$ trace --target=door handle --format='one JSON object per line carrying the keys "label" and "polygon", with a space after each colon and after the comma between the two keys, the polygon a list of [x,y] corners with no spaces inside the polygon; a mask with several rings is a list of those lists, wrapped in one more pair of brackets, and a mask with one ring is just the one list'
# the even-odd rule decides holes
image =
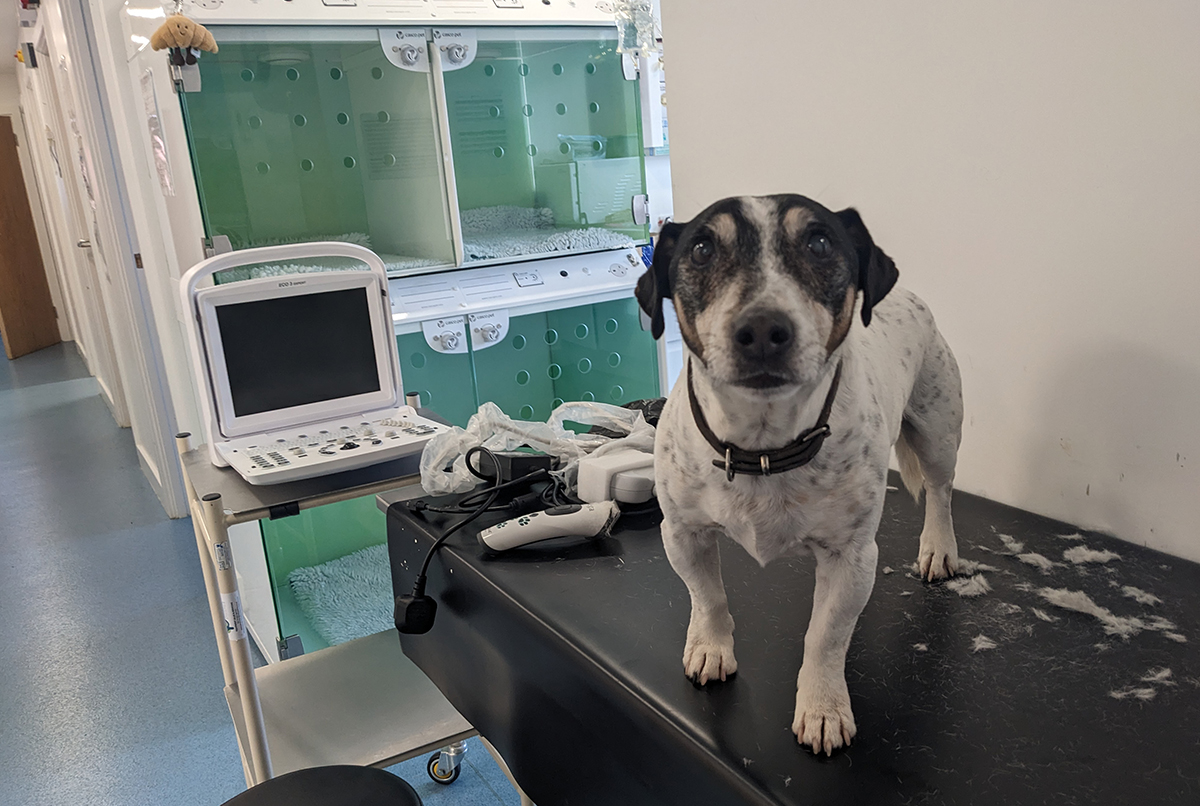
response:
{"label": "door handle", "polygon": [[86,239],[77,240],[76,246],[79,248],[91,248],[92,245],[90,240]]}

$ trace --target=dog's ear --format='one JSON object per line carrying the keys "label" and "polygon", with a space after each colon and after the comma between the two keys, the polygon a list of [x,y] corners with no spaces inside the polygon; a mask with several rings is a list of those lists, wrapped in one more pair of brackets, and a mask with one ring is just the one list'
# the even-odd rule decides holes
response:
{"label": "dog's ear", "polygon": [[662,306],[663,300],[672,296],[672,289],[670,284],[669,267],[675,251],[679,235],[684,228],[684,224],[667,221],[663,226],[655,242],[651,265],[637,282],[635,295],[641,308],[651,319],[651,331],[653,338],[658,339],[663,334],[665,326]]}
{"label": "dog's ear", "polygon": [[853,207],[835,213],[850,236],[857,254],[859,267],[858,286],[863,296],[861,315],[864,326],[870,325],[872,307],[879,303],[894,286],[898,278],[898,271],[894,263],[873,241],[858,212]]}

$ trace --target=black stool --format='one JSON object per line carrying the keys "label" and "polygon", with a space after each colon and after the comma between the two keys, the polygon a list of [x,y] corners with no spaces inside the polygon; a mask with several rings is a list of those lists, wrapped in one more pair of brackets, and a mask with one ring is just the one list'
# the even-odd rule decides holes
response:
{"label": "black stool", "polygon": [[422,802],[415,790],[404,780],[382,769],[344,765],[299,770],[261,783],[227,801],[223,806],[339,806],[421,806]]}

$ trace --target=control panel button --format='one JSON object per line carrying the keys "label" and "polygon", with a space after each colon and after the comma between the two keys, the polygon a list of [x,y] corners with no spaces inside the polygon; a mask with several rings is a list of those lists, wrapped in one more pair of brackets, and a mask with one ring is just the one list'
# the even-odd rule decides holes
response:
{"label": "control panel button", "polygon": [[538,272],[514,272],[513,276],[518,286],[523,288],[532,286],[543,285],[543,280]]}
{"label": "control panel button", "polygon": [[500,8],[518,9],[523,8],[523,0],[493,0],[495,7]]}

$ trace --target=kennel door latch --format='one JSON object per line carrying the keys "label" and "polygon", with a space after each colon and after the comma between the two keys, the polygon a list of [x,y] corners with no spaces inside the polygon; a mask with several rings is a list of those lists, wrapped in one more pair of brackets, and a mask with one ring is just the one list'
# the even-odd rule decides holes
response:
{"label": "kennel door latch", "polygon": [[468,320],[471,343],[471,348],[476,352],[500,344],[505,339],[509,329],[509,314],[507,310],[499,310],[468,315]]}
{"label": "kennel door latch", "polygon": [[464,317],[450,317],[422,322],[422,330],[427,345],[436,352],[443,354],[466,354],[468,350],[466,323]]}
{"label": "kennel door latch", "polygon": [[430,67],[425,29],[379,28],[378,32],[383,53],[389,62],[400,69],[412,72],[430,73]]}

